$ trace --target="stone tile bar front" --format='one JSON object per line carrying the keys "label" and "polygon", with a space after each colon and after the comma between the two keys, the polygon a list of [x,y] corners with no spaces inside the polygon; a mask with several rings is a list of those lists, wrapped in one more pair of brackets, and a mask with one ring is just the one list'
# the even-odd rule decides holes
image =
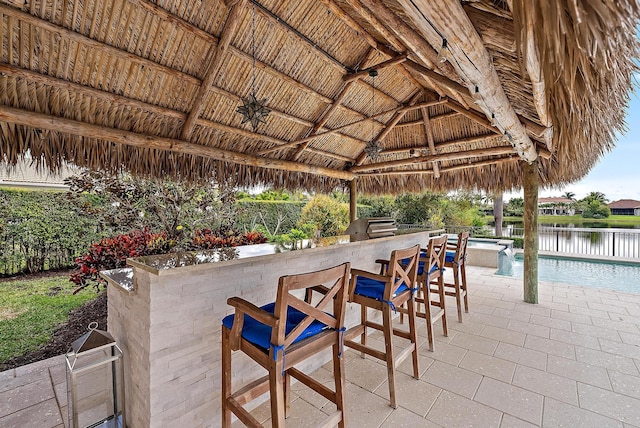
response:
{"label": "stone tile bar front", "polygon": [[[221,319],[234,311],[225,303],[229,297],[239,296],[259,306],[275,300],[279,276],[323,269],[349,261],[354,268],[377,271],[376,259],[389,257],[391,250],[418,245],[426,246],[430,232],[419,233],[264,255],[252,255],[251,245],[239,251],[241,258],[228,260],[226,256],[204,257],[205,261],[193,254],[162,255],[128,260],[133,272],[111,271],[102,273],[108,282],[108,329],[124,352],[127,420],[130,426],[145,427],[181,426],[186,427],[219,427],[221,422]],[[264,375],[261,368],[237,353],[233,360],[233,379],[238,387]],[[301,369],[308,373],[330,360],[330,351],[309,360]],[[347,326],[359,323],[359,307],[350,304],[347,310]]]}

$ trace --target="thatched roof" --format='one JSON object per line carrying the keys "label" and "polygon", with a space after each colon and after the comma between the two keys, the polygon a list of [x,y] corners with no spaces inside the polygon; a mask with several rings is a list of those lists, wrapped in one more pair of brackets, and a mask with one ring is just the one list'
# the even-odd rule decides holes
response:
{"label": "thatched roof", "polygon": [[[2,49],[0,64],[0,159],[14,165],[26,152],[54,170],[64,161],[96,169],[196,180],[230,178],[240,185],[266,184],[281,187],[330,190],[358,177],[358,189],[367,192],[421,191],[426,189],[479,188],[493,191],[521,187],[523,163],[538,159],[541,185],[549,186],[579,180],[613,144],[615,132],[623,128],[623,114],[640,50],[636,33],[640,11],[636,0],[573,0],[543,1],[517,0],[440,1],[310,0],[283,1],[271,0],[100,0],[4,0],[0,2]],[[235,110],[251,92],[254,73],[256,95],[272,112],[255,132]],[[383,150],[375,160],[362,151],[373,136]],[[372,67],[380,72],[374,81],[367,72]]]}

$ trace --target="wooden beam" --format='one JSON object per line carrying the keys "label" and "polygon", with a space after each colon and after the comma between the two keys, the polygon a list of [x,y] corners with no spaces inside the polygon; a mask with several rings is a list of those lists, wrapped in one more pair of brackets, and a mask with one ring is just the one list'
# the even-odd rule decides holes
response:
{"label": "wooden beam", "polygon": [[182,128],[180,136],[182,140],[189,141],[195,127],[198,119],[204,107],[204,103],[210,91],[210,88],[214,83],[220,69],[223,63],[223,59],[229,45],[232,37],[235,33],[239,22],[240,15],[244,8],[245,4],[245,0],[240,0],[232,6],[227,18],[218,43],[210,47],[209,56],[211,58],[197,93],[193,101],[192,108]]}
{"label": "wooden beam", "polygon": [[[425,129],[425,133],[427,138],[429,153],[435,156],[436,152],[435,145],[431,125],[427,108],[423,108],[421,109],[423,120],[423,124]],[[439,166],[437,161],[433,161],[432,164],[433,169],[435,178],[439,178],[440,176]]]}
{"label": "wooden beam", "polygon": [[83,137],[103,140],[134,147],[160,150],[203,157],[221,161],[268,169],[273,169],[312,174],[344,180],[351,180],[355,178],[355,174],[345,171],[274,159],[267,159],[255,156],[191,143],[180,140],[136,133],[82,122],[4,106],[0,106],[0,121],[24,125],[51,131],[66,133]]}
{"label": "wooden beam", "polygon": [[[485,166],[497,165],[509,162],[518,161],[519,157],[515,153],[504,157],[495,159],[472,162],[463,164],[440,168],[440,172],[442,173]],[[415,175],[434,174],[434,170],[422,170],[411,169],[407,170],[403,170],[385,171],[361,173],[357,175],[360,177],[374,176],[373,177],[384,175],[388,176],[405,175]]]}
{"label": "wooden beam", "polygon": [[381,70],[385,68],[400,64],[407,60],[407,54],[402,54],[383,62],[369,67],[360,71],[348,74],[343,76],[343,79],[346,83],[360,78],[368,76],[371,70]]}
{"label": "wooden beam", "polygon": [[425,0],[399,0],[400,6],[432,46],[441,46],[444,39],[448,40],[447,54],[452,58],[459,75],[464,77],[470,90],[477,102],[482,102],[495,117],[501,130],[510,136],[510,141],[520,156],[529,163],[535,160],[537,156],[534,143],[529,138],[524,127],[519,120],[505,93],[490,56],[476,30],[458,0],[444,0],[436,2]]}
{"label": "wooden beam", "polygon": [[352,167],[349,171],[357,173],[383,168],[387,168],[436,161],[446,161],[462,159],[473,157],[498,156],[512,154],[514,149],[510,146],[502,146],[498,147],[483,149],[477,149],[466,151],[447,153],[435,155],[423,156],[412,158],[383,162],[374,163],[365,165],[359,165]]}
{"label": "wooden beam", "polygon": [[446,106],[459,113],[463,115],[478,124],[498,134],[502,133],[498,129],[492,126],[490,121],[485,116],[478,113],[474,110],[467,109],[454,102],[450,99]]}
{"label": "wooden beam", "polygon": [[523,287],[524,301],[528,303],[538,303],[538,205],[538,195],[539,179],[538,162],[535,161],[530,164],[523,165],[524,175],[523,179],[524,197],[524,257],[523,280]]}

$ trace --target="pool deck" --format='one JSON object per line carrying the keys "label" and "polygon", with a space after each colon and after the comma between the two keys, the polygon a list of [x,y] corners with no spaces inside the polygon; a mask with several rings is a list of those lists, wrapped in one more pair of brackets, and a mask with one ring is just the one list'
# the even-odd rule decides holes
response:
{"label": "pool deck", "polygon": [[[435,329],[437,340],[435,353],[427,350],[424,321],[419,322],[420,346],[420,380],[410,377],[410,361],[404,361],[397,383],[399,407],[393,410],[387,402],[386,367],[379,361],[368,358],[363,359],[349,349],[346,353],[346,378],[347,418],[351,427],[387,427],[396,426],[439,427],[526,427],[540,426],[601,427],[640,427],[640,295],[540,281],[539,287],[540,304],[533,305],[522,302],[522,280],[493,275],[494,268],[468,267],[470,312],[464,315],[464,323],[457,323],[454,300],[447,300],[449,336],[444,338],[439,322]],[[66,393],[64,357],[60,356],[0,373],[0,427],[66,427]],[[287,420],[288,427],[310,426],[332,410],[327,400],[296,384],[292,388],[292,414]],[[252,413],[269,427],[269,411],[265,402]],[[315,377],[329,381],[332,375],[326,366],[315,371]],[[370,342],[382,347],[381,334],[374,333]],[[211,426],[219,426],[219,421],[212,421]]]}

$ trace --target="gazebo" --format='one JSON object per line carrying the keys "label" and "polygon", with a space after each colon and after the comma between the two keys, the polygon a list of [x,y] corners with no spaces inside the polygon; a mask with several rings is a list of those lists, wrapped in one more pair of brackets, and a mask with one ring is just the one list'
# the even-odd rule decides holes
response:
{"label": "gazebo", "polygon": [[2,49],[0,64],[0,159],[11,167],[27,154],[53,172],[65,162],[88,168],[186,180],[230,179],[241,186],[264,185],[322,191],[349,187],[354,209],[356,192],[375,193],[460,189],[505,190],[525,188],[525,301],[537,302],[537,188],[557,186],[580,179],[613,146],[615,132],[624,128],[623,115],[640,51],[637,35],[640,6],[636,0],[563,0],[551,2],[519,0],[419,1],[331,0],[309,1],[235,0],[188,1],[110,0],[104,1],[36,0],[5,0],[0,4]]}

